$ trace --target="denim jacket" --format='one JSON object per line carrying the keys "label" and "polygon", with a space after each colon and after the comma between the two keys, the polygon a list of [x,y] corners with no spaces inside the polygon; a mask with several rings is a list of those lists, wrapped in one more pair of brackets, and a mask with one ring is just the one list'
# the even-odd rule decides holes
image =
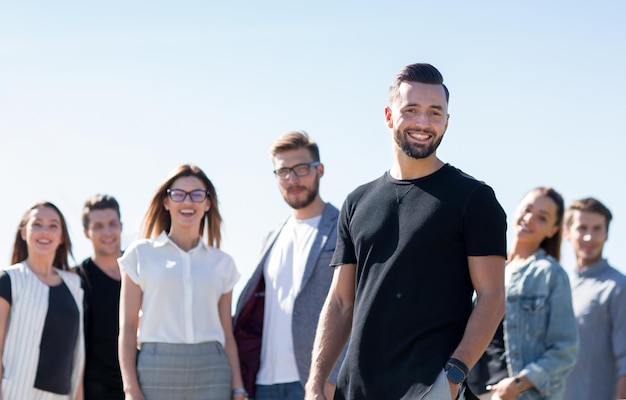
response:
{"label": "denim jacket", "polygon": [[504,323],[506,355],[509,376],[524,375],[533,383],[534,387],[518,396],[517,400],[546,399],[555,400],[563,398],[564,380],[575,364],[578,351],[577,325],[573,310],[569,280],[566,272],[554,258],[546,254],[545,250],[541,249],[526,260],[525,264],[513,272],[509,283],[506,288],[506,310]]}

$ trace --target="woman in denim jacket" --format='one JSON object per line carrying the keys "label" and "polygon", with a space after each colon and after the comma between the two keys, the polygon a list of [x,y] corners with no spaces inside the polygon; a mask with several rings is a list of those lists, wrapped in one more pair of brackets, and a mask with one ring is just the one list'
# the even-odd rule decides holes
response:
{"label": "woman in denim jacket", "polygon": [[505,270],[506,310],[504,321],[504,338],[508,376],[490,388],[494,398],[526,400],[535,399],[563,400],[564,380],[575,364],[577,353],[577,326],[573,311],[569,281],[567,274],[559,263],[564,205],[561,195],[551,188],[536,188],[528,193],[517,208],[514,220],[515,234]]}

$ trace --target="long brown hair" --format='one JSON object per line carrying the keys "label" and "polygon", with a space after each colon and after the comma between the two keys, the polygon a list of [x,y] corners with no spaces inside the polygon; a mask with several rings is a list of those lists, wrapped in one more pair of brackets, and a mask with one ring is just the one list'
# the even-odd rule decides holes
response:
{"label": "long brown hair", "polygon": [[143,220],[143,226],[142,235],[146,238],[152,238],[157,236],[164,231],[169,233],[171,226],[171,217],[168,211],[164,207],[164,201],[167,195],[167,191],[176,180],[182,177],[195,177],[201,180],[205,186],[208,193],[211,206],[202,219],[199,228],[199,235],[203,236],[206,226],[208,235],[207,242],[209,246],[219,248],[221,241],[221,228],[222,218],[219,212],[218,200],[215,187],[205,173],[196,165],[185,164],[175,169],[163,183],[157,189],[151,201]]}
{"label": "long brown hair", "polygon": [[23,215],[16,232],[12,255],[10,263],[15,264],[21,262],[27,259],[29,254],[26,241],[22,238],[21,231],[27,224],[30,217],[31,212],[36,209],[43,207],[47,207],[53,209],[58,215],[60,220],[62,231],[61,238],[61,242],[56,250],[53,262],[53,267],[62,270],[70,270],[70,266],[68,260],[68,255],[73,258],[72,251],[72,246],[65,219],[59,208],[50,202],[39,202],[31,206]]}
{"label": "long brown hair", "polygon": [[551,199],[557,205],[556,220],[555,224],[558,228],[556,233],[550,237],[545,238],[540,244],[540,248],[542,248],[550,255],[558,261],[560,260],[560,252],[561,248],[563,227],[564,211],[565,207],[563,198],[555,189],[548,187],[538,187],[539,188],[532,190]]}

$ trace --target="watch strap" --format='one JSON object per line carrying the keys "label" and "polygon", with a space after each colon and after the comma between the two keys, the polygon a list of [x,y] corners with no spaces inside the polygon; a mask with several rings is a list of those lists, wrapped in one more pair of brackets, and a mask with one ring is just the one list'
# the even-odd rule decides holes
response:
{"label": "watch strap", "polygon": [[462,369],[457,366],[453,364],[446,364],[445,368],[444,369],[447,376],[449,380],[456,384],[461,384],[467,377],[467,376],[463,371]]}
{"label": "watch strap", "polygon": [[447,364],[453,365],[459,368],[463,373],[466,378],[469,373],[469,370],[466,364],[460,360],[456,358],[451,357],[447,362]]}

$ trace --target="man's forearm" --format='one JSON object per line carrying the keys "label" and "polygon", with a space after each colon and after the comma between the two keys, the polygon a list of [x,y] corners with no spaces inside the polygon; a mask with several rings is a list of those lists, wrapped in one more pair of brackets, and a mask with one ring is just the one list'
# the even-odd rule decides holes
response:
{"label": "man's forearm", "polygon": [[452,357],[462,360],[470,370],[482,355],[490,342],[493,338],[494,334],[504,315],[505,306],[504,299],[504,293],[498,291],[490,294],[484,294],[478,297],[475,306],[469,319],[462,339]]}
{"label": "man's forearm", "polygon": [[348,339],[350,334],[352,317],[352,308],[343,309],[330,298],[329,298],[322,309],[316,333],[312,356],[311,369],[307,385],[307,391],[314,392],[323,392],[324,386]]}

